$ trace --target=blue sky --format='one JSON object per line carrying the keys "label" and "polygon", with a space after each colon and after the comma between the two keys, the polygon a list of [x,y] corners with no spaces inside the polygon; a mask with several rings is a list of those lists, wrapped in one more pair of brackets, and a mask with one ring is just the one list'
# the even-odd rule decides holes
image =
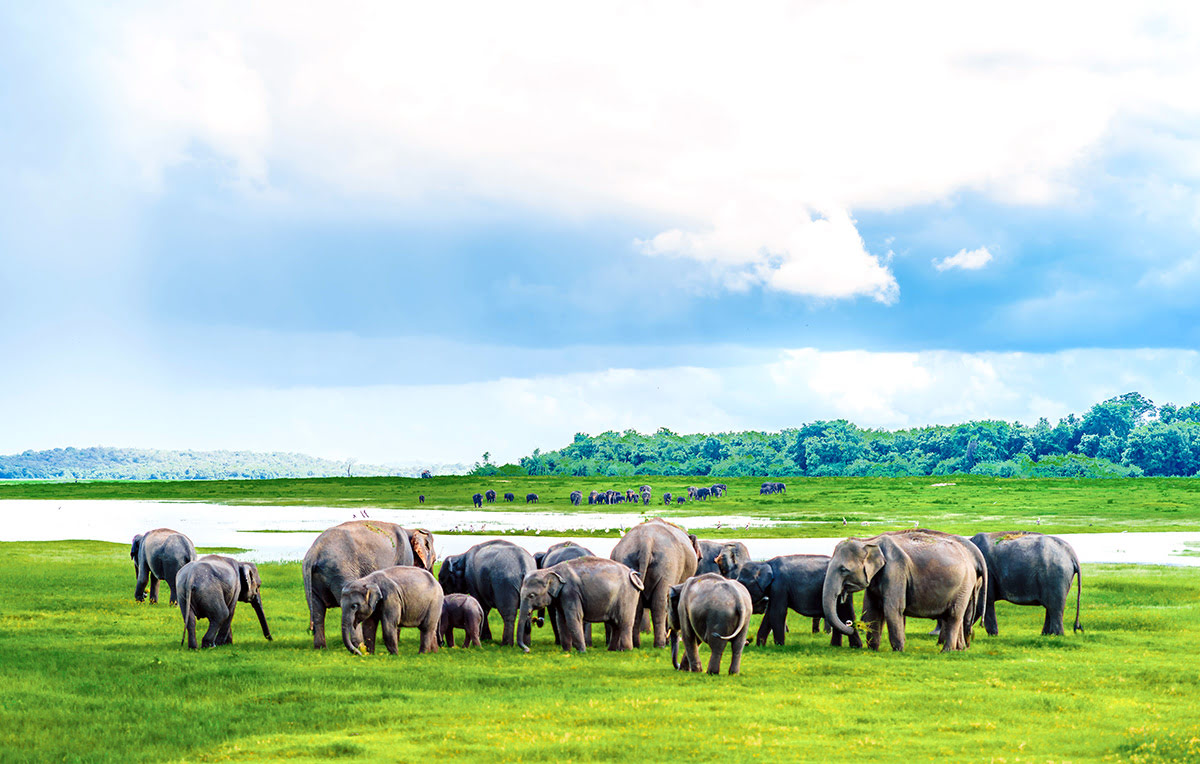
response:
{"label": "blue sky", "polygon": [[1200,194],[1200,17],[1187,5],[1014,4],[984,15],[955,3],[764,3],[751,10],[619,3],[587,16],[552,3],[452,10],[368,2],[349,15],[270,3],[193,9],[69,4],[0,9],[0,352],[5,416],[0,452],[70,445],[273,449],[390,463],[474,461],[485,449],[503,460],[566,443],[575,431],[777,429],[835,416],[889,429],[978,418],[1053,419],[1132,389],[1160,403],[1200,400]]}

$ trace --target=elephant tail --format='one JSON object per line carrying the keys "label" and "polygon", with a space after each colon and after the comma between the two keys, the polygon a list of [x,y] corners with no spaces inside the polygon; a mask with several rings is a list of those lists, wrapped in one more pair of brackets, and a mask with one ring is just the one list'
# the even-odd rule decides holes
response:
{"label": "elephant tail", "polygon": [[730,634],[726,636],[726,635],[717,634],[716,636],[724,641],[728,641],[734,638],[745,629],[749,621],[752,609],[742,608],[742,617],[737,628]]}
{"label": "elephant tail", "polygon": [[189,582],[185,582],[186,585],[179,587],[178,596],[178,603],[182,616],[184,624],[184,631],[181,640],[181,647],[186,643],[188,636],[188,626],[191,609],[192,588]]}
{"label": "elephant tail", "polygon": [[1076,631],[1083,631],[1080,621],[1080,606],[1082,585],[1081,568],[1077,557],[1072,553],[1072,559],[1074,567],[1074,577],[1076,578],[1077,586],[1076,616],[1073,629]]}

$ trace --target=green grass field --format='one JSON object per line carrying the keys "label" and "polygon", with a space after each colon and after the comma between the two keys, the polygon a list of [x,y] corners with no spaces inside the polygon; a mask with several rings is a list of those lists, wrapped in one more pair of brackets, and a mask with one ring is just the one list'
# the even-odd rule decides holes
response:
{"label": "green grass field", "polygon": [[[502,478],[442,477],[424,480],[400,478],[346,478],[245,481],[137,481],[78,483],[0,483],[0,499],[127,499],[308,506],[469,509],[472,494],[490,489],[517,494],[516,503],[484,504],[485,511],[571,511],[569,491],[637,488],[642,483],[653,485],[655,500],[649,507],[622,505],[583,507],[586,511],[675,515],[743,515],[801,524],[737,532],[742,536],[830,537],[920,526],[970,535],[980,530],[1035,529],[1050,533],[1117,531],[1200,531],[1200,481],[1184,478],[1088,480],[1054,479],[1022,480],[955,476],[915,478],[789,478],[787,494],[761,497],[757,490],[763,479],[721,479],[731,487],[727,498],[666,508],[660,502],[664,490],[679,495],[689,485],[711,484],[712,479],[639,477],[626,479],[534,477]],[[539,493],[540,503],[525,505],[526,493]],[[701,523],[692,523],[690,529],[704,531]],[[417,503],[420,494],[426,495],[425,505]],[[954,486],[933,487],[948,481]]]}
{"label": "green grass field", "polygon": [[424,759],[512,761],[757,759],[906,761],[950,758],[961,761],[1194,761],[1200,758],[1200,569],[1085,565],[1082,620],[1087,632],[1059,638],[1040,638],[1041,610],[1000,604],[1000,637],[981,635],[966,653],[940,655],[924,621],[910,621],[909,650],[903,654],[829,648],[825,635],[811,635],[807,620],[793,616],[786,647],[748,648],[740,677],[683,674],[671,670],[667,650],[562,655],[552,644],[549,629],[535,631],[532,654],[495,646],[417,656],[415,629],[402,633],[400,656],[351,657],[336,641],[324,652],[311,649],[299,563],[262,565],[264,602],[276,641],[263,641],[249,607],[238,611],[234,645],[195,653],[179,646],[183,625],[178,610],[165,602],[152,606],[133,603],[134,574],[126,546],[96,542],[0,543],[0,705],[0,761],[325,761],[330,759],[405,761]]}

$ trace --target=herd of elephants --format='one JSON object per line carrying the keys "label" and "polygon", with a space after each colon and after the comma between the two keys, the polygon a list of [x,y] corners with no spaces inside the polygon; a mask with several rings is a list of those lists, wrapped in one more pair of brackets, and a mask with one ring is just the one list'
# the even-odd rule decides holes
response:
{"label": "herd of elephants", "polygon": [[[379,627],[388,652],[397,654],[400,627],[418,627],[421,652],[436,652],[441,643],[454,647],[454,629],[462,629],[466,646],[493,639],[487,617],[496,608],[504,622],[500,645],[516,645],[528,652],[533,621],[542,627],[548,614],[557,645],[582,652],[592,644],[592,624],[603,623],[608,650],[637,649],[643,631],[652,631],[655,648],[670,645],[674,668],[700,672],[699,643],[709,645],[708,673],[718,673],[726,644],[731,647],[730,673],[738,673],[752,613],[764,613],[755,644],[785,643],[789,609],[811,619],[814,633],[824,619],[833,646],[862,647],[852,595],[862,591],[862,623],[868,648],[878,650],[885,622],[893,650],[904,650],[907,616],[934,619],[943,651],[967,649],[980,619],[990,635],[998,634],[995,601],[1044,607],[1043,635],[1061,635],[1073,578],[1077,582],[1074,630],[1080,630],[1081,569],[1073,548],[1063,539],[1034,532],[982,532],[968,538],[923,528],[841,540],[830,556],[798,553],[755,562],[742,542],[706,541],[659,517],[628,529],[606,559],[577,544],[563,541],[536,555],[504,539],[486,541],[442,560],[436,579],[433,533],[374,520],[352,520],[323,531],[307,551],[301,569],[315,648],[324,648],[326,610],[341,608],[342,642],[351,653],[373,652]],[[130,553],[137,570],[135,600],[157,602],[159,580],[167,582],[172,603],[180,606],[189,647],[195,649],[197,618],[210,622],[200,644],[206,647],[232,643],[232,620],[237,601],[253,606],[265,638],[272,639],[261,601],[261,581],[255,564],[219,555],[198,557],[191,539],[179,532],[162,528],[135,536]],[[762,492],[783,491],[783,484],[767,483]],[[712,486],[705,495],[722,495],[726,486]],[[644,500],[650,489],[643,485],[637,496]]]}

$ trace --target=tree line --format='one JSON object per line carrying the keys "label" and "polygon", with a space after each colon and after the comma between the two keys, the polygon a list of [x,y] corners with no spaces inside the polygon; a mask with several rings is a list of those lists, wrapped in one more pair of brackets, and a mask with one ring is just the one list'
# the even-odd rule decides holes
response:
{"label": "tree line", "polygon": [[[769,476],[913,476],[972,474],[1005,477],[1092,477],[1193,476],[1200,473],[1200,404],[1157,406],[1135,391],[1095,404],[1084,415],[1069,414],[1053,425],[1044,417],[1034,425],[991,420],[897,430],[863,429],[844,419],[819,421],[776,432],[749,431],[708,434],[677,434],[663,427],[650,436],[631,430],[590,435],[577,432],[572,443],[557,451],[535,452],[519,460],[521,471],[528,475],[613,476],[658,475]],[[487,460],[475,466],[477,474],[492,474],[498,469]]]}

